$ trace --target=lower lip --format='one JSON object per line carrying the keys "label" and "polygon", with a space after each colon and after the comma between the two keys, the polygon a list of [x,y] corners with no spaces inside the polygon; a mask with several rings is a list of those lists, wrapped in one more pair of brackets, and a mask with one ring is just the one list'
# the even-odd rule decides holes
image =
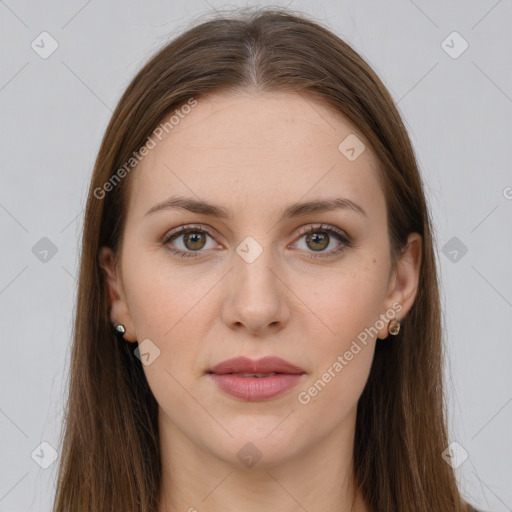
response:
{"label": "lower lip", "polygon": [[284,374],[284,373],[266,377],[244,377],[232,374],[208,374],[211,379],[218,385],[221,390],[230,395],[249,401],[260,401],[272,398],[281,394],[296,386],[301,378],[305,374]]}

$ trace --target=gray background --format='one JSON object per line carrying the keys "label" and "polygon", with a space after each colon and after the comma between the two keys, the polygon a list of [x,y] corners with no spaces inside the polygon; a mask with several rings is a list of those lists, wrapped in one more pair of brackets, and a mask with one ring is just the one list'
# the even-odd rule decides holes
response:
{"label": "gray background", "polygon": [[[125,87],[149,55],[199,14],[227,6],[219,1],[120,1],[20,2],[0,0],[2,65],[0,83],[0,108],[2,113],[0,215],[2,245],[0,283],[1,336],[2,340],[0,414],[1,447],[0,512],[50,510],[58,463],[51,464],[51,448],[40,443],[47,442],[58,450],[75,293],[77,258],[87,186],[100,141],[112,111]],[[512,185],[511,160],[512,89],[510,68],[512,53],[510,30],[512,10],[511,0],[458,2],[397,0],[384,2],[355,1],[293,2],[291,6],[324,21],[368,60],[390,90],[409,130],[426,183],[436,229],[445,314],[448,359],[446,370],[450,435],[469,455],[456,470],[464,494],[485,511],[512,510],[511,426],[512,422],[511,354],[512,309],[511,234]],[[38,36],[45,30],[58,42],[58,49],[45,60],[31,47],[33,41],[48,50],[51,42]]]}

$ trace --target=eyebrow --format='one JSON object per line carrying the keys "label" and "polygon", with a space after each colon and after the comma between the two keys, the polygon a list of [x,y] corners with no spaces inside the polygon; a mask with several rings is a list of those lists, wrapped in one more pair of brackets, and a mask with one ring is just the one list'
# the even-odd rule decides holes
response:
{"label": "eyebrow", "polygon": [[[315,213],[319,213],[339,209],[349,209],[367,217],[367,215],[363,208],[356,203],[346,198],[332,198],[328,199],[321,199],[304,202],[295,203],[285,208],[281,215],[280,221]],[[159,211],[170,209],[181,209],[189,211],[193,213],[226,219],[232,218],[230,211],[224,207],[199,200],[178,196],[173,196],[155,205],[146,212],[145,216],[148,216]]]}

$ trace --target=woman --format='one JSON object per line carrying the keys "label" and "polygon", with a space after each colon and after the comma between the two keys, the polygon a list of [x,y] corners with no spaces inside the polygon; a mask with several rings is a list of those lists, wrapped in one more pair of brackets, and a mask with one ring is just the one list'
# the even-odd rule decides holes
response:
{"label": "woman", "polygon": [[242,510],[247,511],[471,511],[460,495],[449,459],[442,391],[440,309],[431,223],[412,146],[391,97],[374,72],[351,47],[314,21],[287,11],[263,10],[210,20],[190,29],[159,51],[133,80],[119,102],[104,137],[92,177],[85,218],[68,405],[55,510],[192,511]]}

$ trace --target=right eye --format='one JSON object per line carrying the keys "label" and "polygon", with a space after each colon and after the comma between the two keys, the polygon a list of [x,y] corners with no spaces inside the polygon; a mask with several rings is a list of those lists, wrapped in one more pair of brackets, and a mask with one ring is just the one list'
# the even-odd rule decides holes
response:
{"label": "right eye", "polygon": [[[212,238],[211,234],[203,228],[196,226],[181,226],[181,227],[167,234],[162,243],[166,246],[174,253],[182,257],[191,257],[196,258],[205,246],[207,242],[208,237]],[[176,247],[175,241],[180,241],[183,248]]]}

